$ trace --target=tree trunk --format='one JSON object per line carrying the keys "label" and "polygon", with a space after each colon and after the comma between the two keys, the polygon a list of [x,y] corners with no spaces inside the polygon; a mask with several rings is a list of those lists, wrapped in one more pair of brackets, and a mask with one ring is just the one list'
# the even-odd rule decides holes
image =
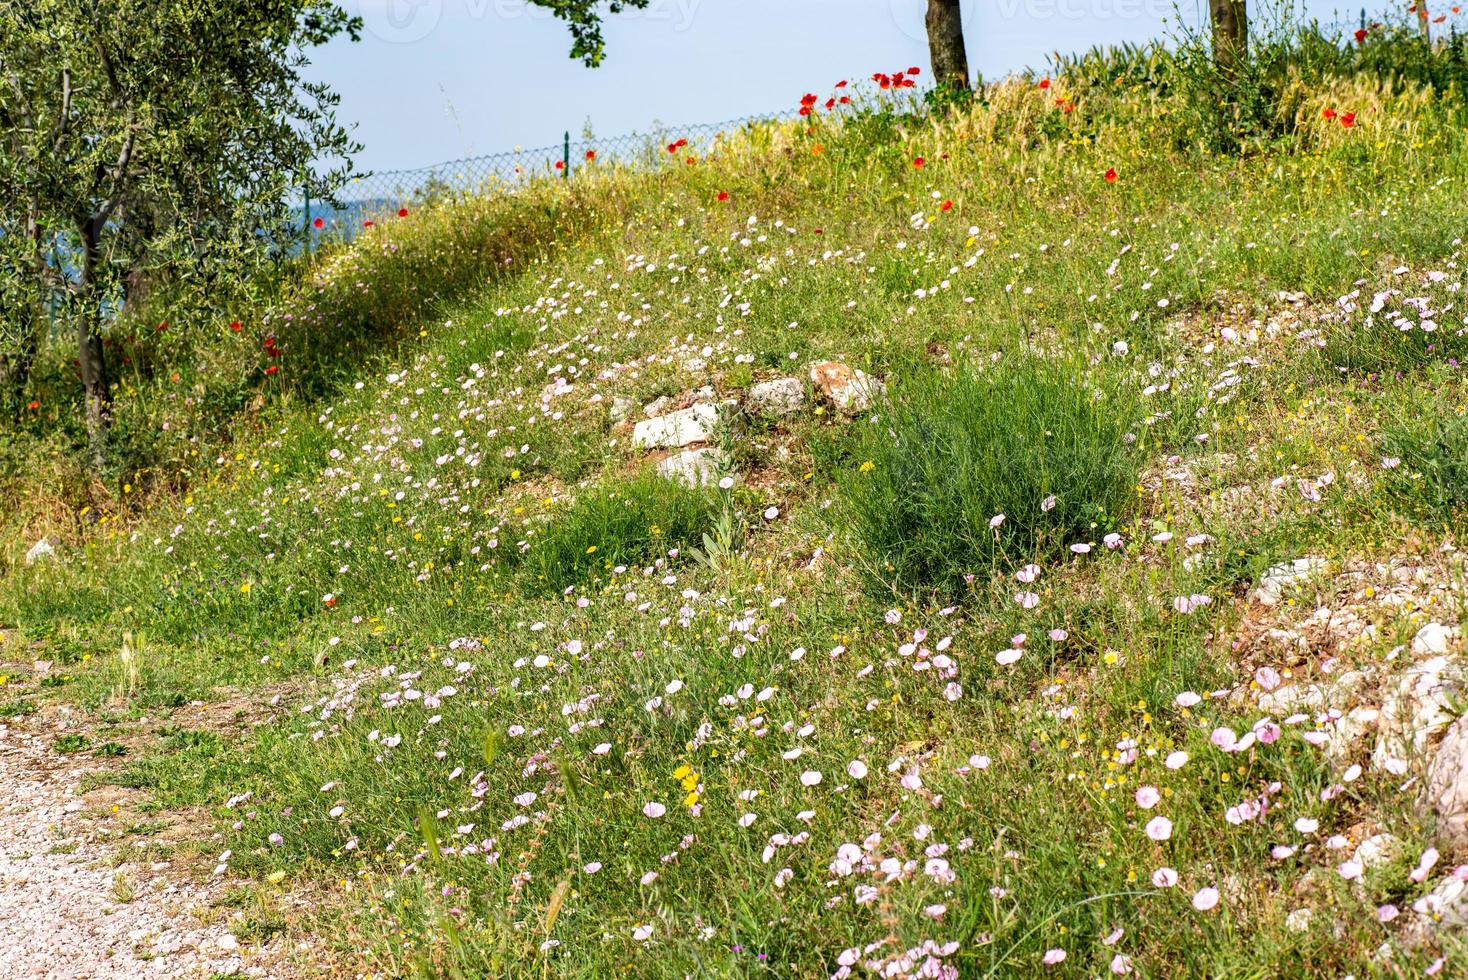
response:
{"label": "tree trunk", "polygon": [[1210,16],[1212,23],[1213,50],[1216,66],[1227,75],[1232,75],[1236,69],[1248,60],[1248,29],[1246,0],[1210,0]]}
{"label": "tree trunk", "polygon": [[91,461],[94,470],[100,470],[105,463],[107,432],[110,421],[111,395],[104,350],[98,331],[101,318],[100,300],[94,290],[97,263],[100,259],[100,241],[103,219],[95,217],[83,221],[81,227],[82,263],[71,312],[76,322],[79,364],[84,393],[85,417]]}
{"label": "tree trunk", "polygon": [[930,56],[936,84],[945,85],[966,91],[970,89],[969,71],[962,28],[960,0],[929,0],[926,25],[930,49]]}
{"label": "tree trunk", "polygon": [[1416,0],[1415,7],[1418,21],[1419,31],[1424,40],[1430,44],[1430,33],[1429,14],[1426,0]]}

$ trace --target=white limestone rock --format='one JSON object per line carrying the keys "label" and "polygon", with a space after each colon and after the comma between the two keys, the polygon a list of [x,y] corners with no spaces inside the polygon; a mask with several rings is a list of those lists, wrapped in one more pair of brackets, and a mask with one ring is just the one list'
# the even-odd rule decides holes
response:
{"label": "white limestone rock", "polygon": [[752,411],[768,416],[779,417],[797,414],[806,404],[806,389],[799,379],[786,377],[763,382],[755,385],[749,390],[748,403]]}
{"label": "white limestone rock", "polygon": [[712,441],[720,415],[719,407],[713,404],[701,403],[688,408],[638,422],[633,431],[633,445],[637,448],[681,448],[690,444]]}
{"label": "white limestone rock", "polygon": [[28,565],[56,557],[56,551],[50,540],[46,538],[41,538],[25,554],[24,561]]}
{"label": "white limestone rock", "polygon": [[1262,604],[1271,606],[1277,604],[1288,589],[1306,580],[1324,570],[1327,563],[1325,559],[1314,557],[1305,557],[1271,566],[1262,577],[1259,586],[1254,593],[1254,598]]}
{"label": "white limestone rock", "polygon": [[1426,795],[1426,805],[1436,814],[1438,835],[1457,848],[1468,847],[1468,715],[1460,718],[1449,727],[1428,768]]}
{"label": "white limestone rock", "polygon": [[728,459],[722,451],[711,447],[692,450],[686,450],[668,457],[658,464],[657,471],[660,476],[694,488],[715,484],[728,469]]}
{"label": "white limestone rock", "polygon": [[885,384],[841,362],[826,361],[816,363],[811,366],[809,374],[812,385],[820,392],[839,410],[848,414],[856,414],[868,411],[886,391]]}

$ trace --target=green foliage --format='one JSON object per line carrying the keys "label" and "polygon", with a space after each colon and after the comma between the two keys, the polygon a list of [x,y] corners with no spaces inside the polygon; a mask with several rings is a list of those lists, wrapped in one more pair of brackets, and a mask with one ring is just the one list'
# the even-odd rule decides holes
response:
{"label": "green foliage", "polygon": [[90,743],[86,736],[78,733],[70,733],[57,737],[52,746],[58,753],[71,754],[82,751],[87,748]]}
{"label": "green foliage", "polygon": [[1411,509],[1440,521],[1448,522],[1468,509],[1468,418],[1462,411],[1435,401],[1399,407],[1397,416],[1385,429],[1382,440],[1383,451],[1393,464],[1390,484]]}
{"label": "green foliage", "polygon": [[1133,407],[1119,394],[1095,391],[1095,378],[1081,365],[1011,357],[983,369],[966,362],[949,374],[921,370],[903,379],[855,455],[861,462],[843,476],[838,524],[849,533],[851,548],[874,590],[963,592],[967,576],[987,574],[992,568],[1054,557],[1072,542],[1099,543],[1117,525],[1134,490],[1139,463],[1127,437]]}
{"label": "green foliage", "polygon": [[580,59],[589,67],[600,65],[605,56],[605,46],[602,31],[603,6],[607,14],[617,14],[627,9],[645,9],[651,0],[531,0],[535,5],[548,9],[557,18],[566,22],[573,39],[571,57]]}
{"label": "green foliage", "polygon": [[660,477],[650,471],[628,479],[595,485],[575,498],[567,507],[550,511],[546,523],[528,536],[529,545],[523,559],[523,570],[533,589],[560,592],[571,586],[584,586],[618,565],[648,564],[668,557],[671,551],[684,549],[701,541],[704,534],[714,528],[714,504],[708,494]]}
{"label": "green foliage", "polygon": [[[151,324],[132,356],[116,351],[136,372],[149,372],[157,363],[152,351],[176,343],[180,317],[247,289],[261,269],[289,254],[301,231],[291,200],[299,192],[328,201],[352,173],[347,157],[357,148],[334,117],[337,98],[325,85],[304,79],[305,51],[359,25],[330,0],[276,0],[247,4],[218,4],[195,0],[120,0],[101,5],[65,0],[6,0],[0,4],[0,70],[8,79],[0,119],[0,298],[23,326],[56,314],[77,338],[93,464],[102,464],[113,382],[107,342],[133,345],[140,325],[121,315],[151,294],[167,295],[174,321]],[[27,326],[0,351],[0,379],[14,388],[29,383],[35,330]]]}

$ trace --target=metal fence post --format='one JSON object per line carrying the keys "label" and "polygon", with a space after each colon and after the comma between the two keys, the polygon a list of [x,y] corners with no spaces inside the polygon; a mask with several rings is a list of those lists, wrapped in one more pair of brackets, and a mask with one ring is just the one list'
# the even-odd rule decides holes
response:
{"label": "metal fence post", "polygon": [[309,190],[309,185],[303,183],[304,212],[303,217],[303,232],[306,252],[311,253],[313,246],[311,231],[311,202]]}
{"label": "metal fence post", "polygon": [[571,166],[570,159],[570,134],[567,130],[564,137],[563,152],[563,179],[569,179]]}

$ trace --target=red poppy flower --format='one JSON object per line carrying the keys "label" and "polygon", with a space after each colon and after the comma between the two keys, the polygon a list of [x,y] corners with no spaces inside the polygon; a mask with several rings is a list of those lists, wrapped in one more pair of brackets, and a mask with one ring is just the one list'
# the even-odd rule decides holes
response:
{"label": "red poppy flower", "polygon": [[891,87],[892,83],[892,79],[886,74],[878,72],[872,76],[872,80],[878,84],[881,89],[885,90]]}
{"label": "red poppy flower", "polygon": [[596,151],[592,150],[587,150],[584,158],[588,161],[594,161],[596,158]]}
{"label": "red poppy flower", "polygon": [[318,230],[324,227],[324,219],[320,217],[316,217],[312,223],[314,228],[318,229]]}
{"label": "red poppy flower", "polygon": [[833,88],[840,89],[845,88],[848,84],[848,80],[840,80]]}
{"label": "red poppy flower", "polygon": [[240,332],[242,329],[242,325],[241,321],[235,320],[228,325],[232,332]]}
{"label": "red poppy flower", "polygon": [[852,98],[842,95],[839,100],[839,103],[843,105],[850,104]]}
{"label": "red poppy flower", "polygon": [[401,218],[407,217],[409,213],[407,208],[400,208],[397,215]]}
{"label": "red poppy flower", "polygon": [[1327,107],[1322,112],[1322,116],[1327,120],[1331,120],[1335,119],[1337,114],[1335,109]]}
{"label": "red poppy flower", "polygon": [[1365,28],[1359,28],[1354,33],[1355,40],[1360,44],[1364,44],[1368,33]]}
{"label": "red poppy flower", "polygon": [[27,408],[32,411],[37,411],[40,407],[40,402],[37,400],[33,400],[28,403]]}
{"label": "red poppy flower", "polygon": [[727,191],[719,191],[716,196],[717,200],[722,203],[728,201],[730,196]]}
{"label": "red poppy flower", "polygon": [[834,97],[827,100],[825,106],[828,110],[833,109],[836,104],[836,100]]}
{"label": "red poppy flower", "polygon": [[1042,90],[1046,90],[1050,88],[1051,84],[1051,80],[1048,78],[1044,78],[1038,83],[1038,87]]}
{"label": "red poppy flower", "polygon": [[907,74],[911,76],[917,76],[921,74],[921,69],[915,66],[907,68]]}
{"label": "red poppy flower", "polygon": [[1103,175],[1104,180],[1109,183],[1115,183],[1118,178],[1118,173],[1115,167],[1110,167]]}
{"label": "red poppy flower", "polygon": [[554,164],[555,169],[560,170],[564,169],[565,163],[561,160],[557,160]]}
{"label": "red poppy flower", "polygon": [[168,326],[168,321],[163,321],[158,323],[156,327],[157,332],[165,332]]}
{"label": "red poppy flower", "polygon": [[944,200],[940,206],[940,210],[944,212],[948,212],[952,210],[954,206],[953,202],[950,200]]}
{"label": "red poppy flower", "polygon": [[368,219],[363,221],[363,227],[372,227],[374,223],[372,220]]}
{"label": "red poppy flower", "polygon": [[817,96],[811,93],[807,93],[801,97],[800,104],[803,106],[814,106],[818,100]]}
{"label": "red poppy flower", "polygon": [[279,371],[279,366],[272,364],[265,369],[265,375],[275,375]]}
{"label": "red poppy flower", "polygon": [[914,159],[913,164],[914,168],[918,168],[919,169],[923,167],[926,161],[923,157],[918,157]]}
{"label": "red poppy flower", "polygon": [[799,110],[798,114],[803,117],[811,115],[811,108],[807,106],[802,106]]}
{"label": "red poppy flower", "polygon": [[1350,128],[1354,126],[1357,116],[1355,112],[1348,112],[1340,115],[1340,121],[1343,127]]}

